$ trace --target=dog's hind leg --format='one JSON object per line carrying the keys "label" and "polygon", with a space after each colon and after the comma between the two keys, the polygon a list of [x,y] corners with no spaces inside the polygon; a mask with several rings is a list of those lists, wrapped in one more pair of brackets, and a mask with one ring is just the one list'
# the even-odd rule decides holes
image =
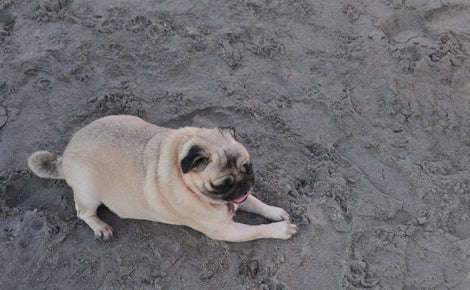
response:
{"label": "dog's hind leg", "polygon": [[72,186],[74,193],[75,206],[77,213],[78,217],[80,218],[88,224],[94,232],[96,238],[106,240],[110,239],[113,235],[113,231],[112,227],[100,219],[97,215],[97,209],[101,202],[96,196],[93,191],[95,190],[89,186],[85,186]]}

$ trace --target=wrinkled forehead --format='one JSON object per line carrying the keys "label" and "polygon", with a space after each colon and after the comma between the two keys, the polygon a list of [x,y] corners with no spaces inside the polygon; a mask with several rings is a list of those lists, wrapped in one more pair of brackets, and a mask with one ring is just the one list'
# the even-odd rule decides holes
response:
{"label": "wrinkled forehead", "polygon": [[246,151],[241,144],[238,143],[231,147],[227,148],[220,147],[216,149],[216,150],[219,160],[220,163],[224,163],[227,167],[231,168],[234,167],[238,167],[239,163],[249,157]]}
{"label": "wrinkled forehead", "polygon": [[236,140],[229,134],[224,133],[217,129],[208,130],[206,137],[205,135],[206,146],[211,147],[211,152],[216,154],[223,162],[232,163],[236,164],[240,160],[249,158],[248,152],[242,144]]}

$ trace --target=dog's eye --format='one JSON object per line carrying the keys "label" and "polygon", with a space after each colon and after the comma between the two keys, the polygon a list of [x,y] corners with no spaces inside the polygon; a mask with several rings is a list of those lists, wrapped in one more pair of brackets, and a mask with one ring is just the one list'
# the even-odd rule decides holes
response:
{"label": "dog's eye", "polygon": [[199,168],[201,171],[206,167],[210,160],[209,159],[205,157],[202,157],[194,161],[193,166],[193,168]]}
{"label": "dog's eye", "polygon": [[218,185],[211,184],[215,191],[223,193],[222,192],[228,191],[227,190],[231,187],[233,183],[233,179],[231,178],[224,178],[221,183],[217,184]]}

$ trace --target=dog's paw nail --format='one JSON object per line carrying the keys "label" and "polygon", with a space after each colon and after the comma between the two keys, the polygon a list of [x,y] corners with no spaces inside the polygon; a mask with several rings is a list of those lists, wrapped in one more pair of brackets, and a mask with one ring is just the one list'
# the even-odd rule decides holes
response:
{"label": "dog's paw nail", "polygon": [[279,236],[275,236],[278,238],[283,239],[290,239],[294,234],[298,233],[298,227],[294,224],[289,221],[284,221],[276,223],[282,228],[279,228],[278,232]]}
{"label": "dog's paw nail", "polygon": [[290,222],[289,221],[289,225],[288,232],[292,235],[296,234],[300,231],[299,230],[298,226]]}
{"label": "dog's paw nail", "polygon": [[281,216],[283,220],[290,220],[290,216],[285,210]]}
{"label": "dog's paw nail", "polygon": [[283,209],[278,207],[271,207],[269,214],[266,217],[274,221],[282,221],[282,220],[286,221],[290,219],[290,217],[288,213]]}
{"label": "dog's paw nail", "polygon": [[101,239],[105,241],[106,241],[112,238],[113,234],[113,230],[111,226],[107,225],[104,225],[104,226],[100,228],[95,231],[95,236],[97,239]]}

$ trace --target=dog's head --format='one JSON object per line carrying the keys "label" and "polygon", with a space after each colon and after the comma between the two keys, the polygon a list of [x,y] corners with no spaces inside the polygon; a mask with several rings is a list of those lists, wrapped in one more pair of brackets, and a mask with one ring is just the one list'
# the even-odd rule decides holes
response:
{"label": "dog's head", "polygon": [[247,198],[254,184],[254,174],[251,161],[248,152],[235,135],[235,129],[231,127],[221,127],[213,129],[197,129],[195,134],[185,142],[179,153],[179,163],[184,181],[191,190],[215,200],[225,202],[241,203]]}

